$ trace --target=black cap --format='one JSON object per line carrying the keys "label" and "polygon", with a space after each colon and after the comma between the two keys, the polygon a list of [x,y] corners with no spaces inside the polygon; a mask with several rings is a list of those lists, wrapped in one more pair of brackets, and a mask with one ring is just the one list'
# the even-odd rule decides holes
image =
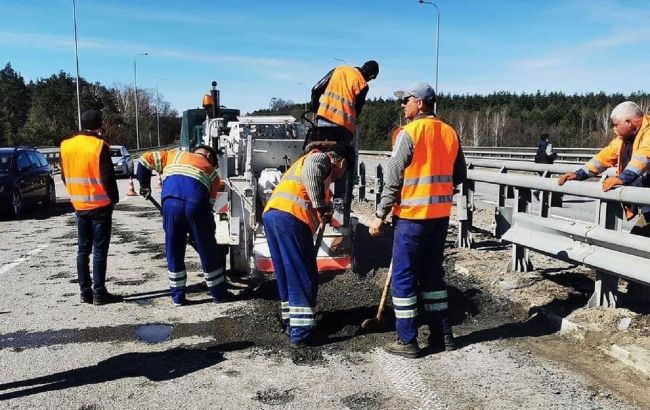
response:
{"label": "black cap", "polygon": [[366,79],[367,80],[372,80],[376,78],[379,72],[379,67],[377,62],[373,60],[368,60],[370,61],[365,62],[361,68],[363,72]]}
{"label": "black cap", "polygon": [[81,116],[81,125],[82,129],[89,130],[99,130],[102,126],[102,115],[100,111],[94,110],[89,110],[84,112]]}

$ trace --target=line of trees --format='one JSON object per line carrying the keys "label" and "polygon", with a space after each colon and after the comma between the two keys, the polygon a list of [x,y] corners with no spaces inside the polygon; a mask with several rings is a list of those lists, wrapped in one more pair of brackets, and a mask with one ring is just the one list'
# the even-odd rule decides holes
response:
{"label": "line of trees", "polygon": [[[439,117],[456,128],[464,146],[535,146],[541,134],[548,133],[555,147],[599,147],[604,145],[613,137],[609,116],[613,107],[626,100],[636,101],[647,114],[650,109],[650,93],[640,92],[625,95],[620,93],[608,94],[604,92],[568,95],[560,92],[543,93],[539,91],[535,94],[498,92],[487,95],[441,95],[438,101]],[[361,149],[389,150],[391,130],[404,123],[402,108],[395,99],[379,99],[367,100],[359,120],[362,132]],[[289,114],[299,118],[304,110],[303,104],[274,98],[268,109],[259,110],[252,114]]]}
{"label": "line of trees", "polygon": [[[76,91],[76,79],[63,71],[49,77],[26,83],[21,75],[8,62],[0,72],[0,146],[30,145],[37,146],[58,146],[63,138],[78,130]],[[95,109],[103,112],[103,127],[110,143],[136,148],[134,88],[118,84],[109,88],[99,83],[91,83],[79,78],[81,110]],[[141,147],[157,146],[156,98],[155,90],[138,89],[138,115]],[[180,120],[176,111],[171,108],[169,102],[161,100],[159,104],[160,130],[161,144],[168,144],[178,139],[180,128]]]}

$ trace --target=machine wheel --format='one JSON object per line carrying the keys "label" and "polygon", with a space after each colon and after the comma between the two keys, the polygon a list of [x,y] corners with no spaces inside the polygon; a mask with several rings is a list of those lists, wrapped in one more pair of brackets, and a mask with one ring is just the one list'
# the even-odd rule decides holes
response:
{"label": "machine wheel", "polygon": [[56,192],[54,183],[52,181],[48,181],[46,190],[46,194],[43,200],[43,204],[51,206],[56,203]]}
{"label": "machine wheel", "polygon": [[22,213],[23,207],[22,196],[19,189],[16,188],[12,190],[10,209],[11,216],[15,217],[19,217]]}

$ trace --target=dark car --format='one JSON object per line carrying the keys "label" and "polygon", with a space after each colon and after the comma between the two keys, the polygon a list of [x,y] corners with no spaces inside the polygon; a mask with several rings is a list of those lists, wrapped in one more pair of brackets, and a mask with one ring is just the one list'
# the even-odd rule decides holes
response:
{"label": "dark car", "polygon": [[43,154],[33,148],[19,147],[17,148],[0,148],[0,208],[5,212],[15,217],[21,214],[25,206],[40,203],[47,205],[53,205],[56,200],[55,184],[50,167]]}

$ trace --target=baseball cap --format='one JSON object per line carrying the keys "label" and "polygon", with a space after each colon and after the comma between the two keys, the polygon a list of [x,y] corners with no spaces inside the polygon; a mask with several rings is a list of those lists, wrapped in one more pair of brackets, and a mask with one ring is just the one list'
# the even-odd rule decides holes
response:
{"label": "baseball cap", "polygon": [[394,91],[394,95],[399,99],[401,99],[409,96],[413,96],[417,98],[421,99],[426,102],[435,102],[436,96],[434,89],[427,83],[423,82],[418,82],[403,90]]}

